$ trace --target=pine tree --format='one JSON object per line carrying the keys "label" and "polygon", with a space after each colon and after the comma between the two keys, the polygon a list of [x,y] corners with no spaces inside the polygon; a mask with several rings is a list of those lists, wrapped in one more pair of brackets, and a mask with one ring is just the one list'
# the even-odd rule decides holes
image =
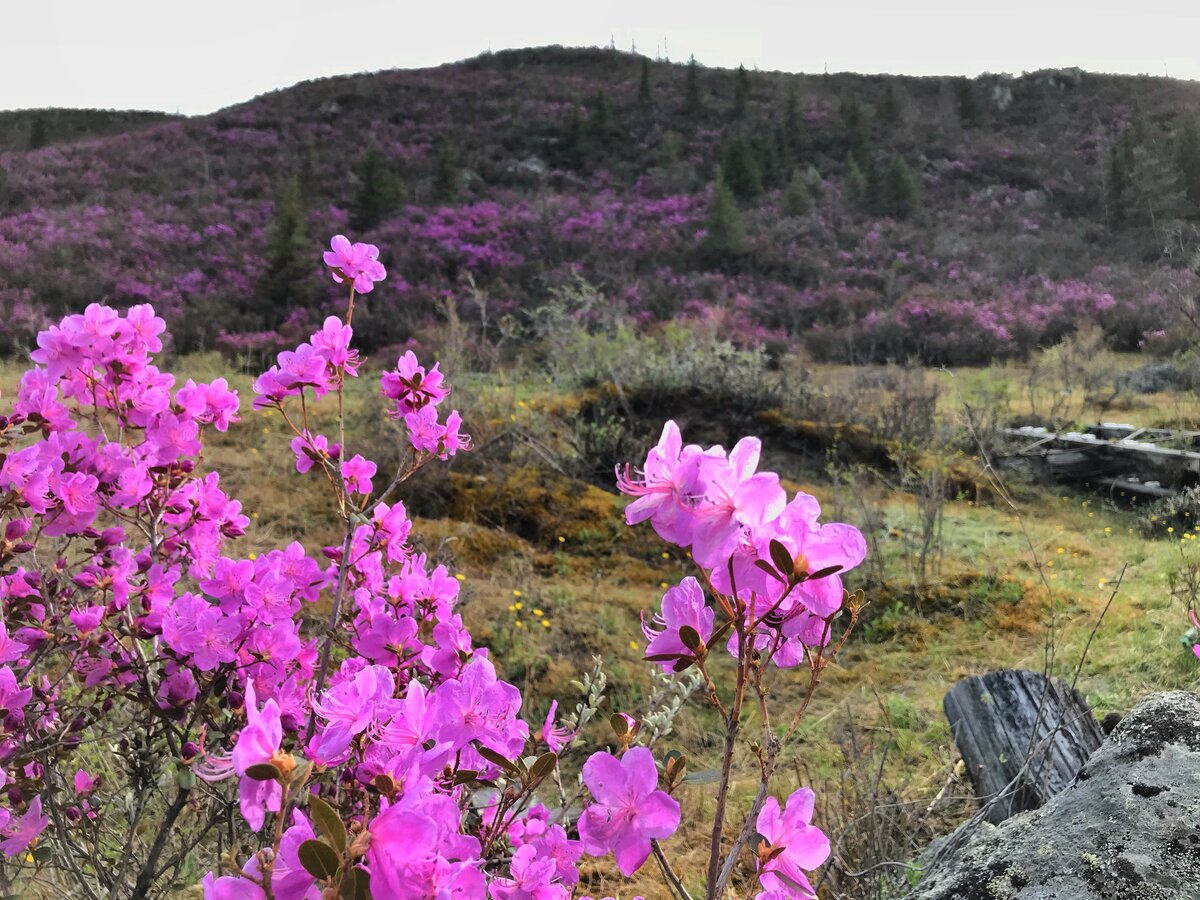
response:
{"label": "pine tree", "polygon": [[907,219],[918,213],[924,202],[924,188],[921,178],[908,164],[902,156],[896,156],[889,169],[883,185],[883,212],[896,219]]}
{"label": "pine tree", "polygon": [[841,100],[840,113],[843,137],[847,150],[861,163],[865,161],[867,138],[865,118],[861,106],[856,97],[852,95],[845,95]]}
{"label": "pine tree", "polygon": [[306,206],[311,207],[315,205],[321,182],[317,168],[315,152],[311,144],[306,144],[302,152],[298,182],[302,200]]}
{"label": "pine tree", "polygon": [[701,247],[702,252],[711,260],[719,262],[735,258],[744,252],[745,230],[743,221],[732,192],[719,174],[713,187],[706,226],[706,232]]}
{"label": "pine tree", "polygon": [[588,115],[586,133],[587,138],[595,145],[603,149],[608,143],[611,135],[612,121],[606,92],[600,91],[594,97],[588,108]]}
{"label": "pine tree", "polygon": [[814,206],[814,199],[806,178],[799,168],[793,171],[783,195],[783,211],[786,216],[799,217],[807,216],[812,210]]}
{"label": "pine tree", "polygon": [[904,103],[900,90],[893,81],[887,81],[879,107],[879,119],[889,129],[899,125],[903,117]]}
{"label": "pine tree", "polygon": [[1184,122],[1176,141],[1176,164],[1178,168],[1182,187],[1190,208],[1189,213],[1193,217],[1200,213],[1200,123],[1195,116],[1189,116]]}
{"label": "pine tree", "polygon": [[722,183],[729,188],[739,200],[746,201],[756,198],[762,191],[762,173],[753,153],[745,140],[741,138],[735,138],[726,147],[721,166]]}
{"label": "pine tree", "polygon": [[783,131],[784,147],[787,158],[792,162],[799,160],[806,148],[807,138],[803,117],[800,111],[798,92],[794,81],[789,81],[787,88],[783,120]]}
{"label": "pine tree", "polygon": [[285,184],[275,207],[266,247],[266,267],[254,297],[255,309],[263,328],[273,329],[283,321],[291,308],[305,304],[308,294],[307,288],[311,281],[312,244],[308,234],[307,211],[303,203],[298,181],[293,177]]}
{"label": "pine tree", "polygon": [[638,93],[638,102],[641,107],[649,107],[652,102],[652,95],[650,77],[650,60],[646,57],[641,58],[641,70]]}
{"label": "pine tree", "polygon": [[686,65],[684,111],[685,115],[690,119],[695,120],[703,114],[703,108],[699,80],[699,64],[693,54]]}
{"label": "pine tree", "polygon": [[350,205],[350,223],[356,232],[373,228],[399,207],[404,197],[404,183],[400,176],[392,170],[388,163],[377,149],[372,148],[365,156],[356,171],[358,186]]}
{"label": "pine tree", "polygon": [[28,146],[31,151],[45,147],[49,140],[47,122],[43,116],[39,115],[34,117],[30,127],[29,141]]}
{"label": "pine tree", "polygon": [[982,109],[977,95],[974,81],[963,77],[955,80],[955,91],[957,99],[959,118],[964,126],[970,128],[980,126],[982,119]]}
{"label": "pine tree", "polygon": [[433,193],[436,200],[442,203],[451,203],[456,199],[460,187],[461,175],[457,155],[454,148],[448,140],[440,139],[437,143],[435,150],[433,182]]}
{"label": "pine tree", "polygon": [[744,66],[740,64],[735,73],[733,116],[738,119],[742,119],[746,115],[749,97],[750,87],[749,75]]}
{"label": "pine tree", "polygon": [[584,133],[584,125],[577,106],[572,106],[565,116],[560,138],[557,147],[557,154],[561,165],[565,168],[578,171],[584,168],[586,155],[586,141]]}
{"label": "pine tree", "polygon": [[845,168],[845,193],[848,200],[854,206],[862,207],[866,205],[868,197],[868,187],[866,177],[853,154],[849,154],[847,158]]}

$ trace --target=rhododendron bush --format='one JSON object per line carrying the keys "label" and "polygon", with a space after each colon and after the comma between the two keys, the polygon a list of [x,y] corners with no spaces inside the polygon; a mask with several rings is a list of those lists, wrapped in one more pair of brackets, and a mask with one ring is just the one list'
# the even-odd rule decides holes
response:
{"label": "rhododendron bush", "polygon": [[[204,462],[205,438],[234,426],[247,402],[223,380],[181,383],[155,365],[166,326],[148,304],[120,311],[95,304],[41,333],[8,414],[1,418],[0,671],[3,877],[9,885],[47,877],[76,896],[150,896],[201,878],[205,898],[565,898],[582,895],[580,858],[609,856],[625,877],[653,864],[678,897],[701,883],[706,897],[724,896],[740,860],[754,863],[761,898],[814,896],[808,875],[829,857],[829,841],[812,823],[813,793],[802,788],[781,801],[771,792],[775,769],[825,669],[853,625],[862,597],[847,595],[838,575],[863,560],[865,541],[851,526],[820,523],[817,501],[804,493],[788,499],[776,474],[758,471],[760,441],[746,437],[731,450],[686,445],[673,422],[641,466],[617,471],[630,525],[646,521],[666,541],[691,552],[697,573],[671,588],[643,626],[647,660],[672,677],[693,678],[725,723],[721,767],[697,779],[680,749],[664,750],[649,717],[611,710],[606,744],[584,728],[602,705],[604,678],[599,669],[583,679],[587,695],[569,715],[528,724],[520,690],[500,678],[487,648],[476,646],[456,609],[460,581],[413,549],[411,517],[396,492],[419,469],[471,449],[442,372],[408,352],[379,378],[388,414],[403,424],[409,446],[398,471],[386,473],[354,450],[342,416],[344,386],[363,371],[351,324],[355,301],[386,276],[375,248],[337,236],[324,258],[334,282],[349,286],[349,305],[256,379],[252,407],[280,417],[291,431],[296,477],[321,479],[345,529],[341,544],[317,549],[294,543],[255,556],[237,549],[251,519]],[[671,840],[699,790],[713,816],[705,871],[678,871],[671,861]],[[756,761],[757,790],[748,810],[730,808],[735,751],[745,743]],[[774,678],[799,678],[808,690],[783,720],[768,702]],[[312,414],[319,405],[337,409],[337,432],[319,433]]]}

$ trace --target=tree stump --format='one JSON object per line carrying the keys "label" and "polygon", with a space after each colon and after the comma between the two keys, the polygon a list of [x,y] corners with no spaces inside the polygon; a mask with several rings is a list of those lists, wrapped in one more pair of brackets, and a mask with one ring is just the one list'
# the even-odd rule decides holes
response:
{"label": "tree stump", "polygon": [[996,825],[1018,812],[1035,809],[1071,783],[1104,738],[1089,706],[1079,693],[1058,679],[1049,679],[1041,673],[1018,670],[1002,670],[982,676],[973,676],[957,682],[944,697],[943,708],[975,792],[982,805],[990,803],[986,818]]}

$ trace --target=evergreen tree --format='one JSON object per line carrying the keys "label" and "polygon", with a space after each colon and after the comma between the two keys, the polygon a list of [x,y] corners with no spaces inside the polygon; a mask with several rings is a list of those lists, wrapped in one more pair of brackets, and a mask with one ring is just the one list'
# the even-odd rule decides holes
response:
{"label": "evergreen tree", "polygon": [[293,178],[287,181],[276,204],[266,246],[266,268],[253,298],[256,307],[253,311],[265,329],[273,329],[283,321],[291,308],[304,304],[310,293],[307,289],[311,282],[312,270],[312,242],[308,236],[307,216],[297,179]]}
{"label": "evergreen tree", "polygon": [[786,157],[792,162],[797,161],[805,151],[807,139],[803,117],[800,111],[797,87],[794,81],[789,81],[786,94],[783,121],[783,140]]}
{"label": "evergreen tree", "polygon": [[306,144],[302,152],[298,181],[302,199],[306,206],[311,207],[315,205],[321,181],[317,168],[315,153],[312,145]]}
{"label": "evergreen tree", "polygon": [[606,93],[601,91],[596,94],[588,108],[588,116],[586,134],[587,138],[595,145],[602,148],[608,144],[612,129],[612,122],[610,110]]}
{"label": "evergreen tree", "polygon": [[812,210],[814,206],[814,199],[806,178],[799,168],[793,171],[783,195],[783,211],[785,215],[795,217],[807,216]]}
{"label": "evergreen tree", "polygon": [[740,64],[735,73],[733,116],[738,119],[744,118],[747,110],[750,88],[749,75],[744,66]]}
{"label": "evergreen tree", "polygon": [[924,189],[922,179],[908,164],[902,156],[896,156],[888,170],[883,186],[882,206],[885,214],[897,219],[907,219],[915,215],[924,204]]}
{"label": "evergreen tree", "polygon": [[740,200],[747,201],[756,198],[762,191],[762,174],[753,152],[745,140],[741,138],[735,138],[726,147],[721,166],[722,183]]}
{"label": "evergreen tree", "polygon": [[854,155],[860,164],[866,162],[866,154],[867,138],[865,117],[860,103],[854,95],[844,95],[841,102],[840,113],[843,138],[848,152]]}
{"label": "evergreen tree", "polygon": [[1179,147],[1173,160],[1162,146],[1155,141],[1149,128],[1140,120],[1124,131],[1110,152],[1108,185],[1110,221],[1113,225],[1156,226],[1164,220],[1179,216],[1188,202],[1187,181],[1181,176]]}
{"label": "evergreen tree", "polygon": [[900,89],[894,81],[889,80],[886,84],[879,106],[879,119],[889,130],[900,124],[903,118],[904,102]]}
{"label": "evergreen tree", "polygon": [[860,207],[866,207],[868,199],[868,186],[866,177],[853,154],[849,154],[847,158],[845,168],[845,193],[848,201],[853,205]]}
{"label": "evergreen tree", "polygon": [[1200,123],[1195,116],[1188,116],[1184,123],[1176,141],[1176,164],[1178,168],[1182,187],[1190,208],[1189,213],[1193,217],[1200,213]]}
{"label": "evergreen tree", "polygon": [[741,215],[732,192],[719,174],[713,187],[706,226],[706,233],[700,248],[705,256],[716,262],[727,261],[744,253],[745,230]]}
{"label": "evergreen tree", "polygon": [[404,184],[400,176],[393,170],[380,152],[373,148],[367,152],[356,171],[358,186],[350,204],[350,223],[355,232],[373,228],[398,208],[403,200]]}
{"label": "evergreen tree", "polygon": [[457,154],[449,141],[445,139],[439,139],[435,149],[433,184],[433,191],[435,199],[442,203],[452,203],[458,195],[460,186],[461,174]]}
{"label": "evergreen tree", "polygon": [[48,126],[44,117],[40,115],[34,117],[30,127],[29,141],[28,145],[29,149],[34,150],[44,147],[48,142]]}
{"label": "evergreen tree", "polygon": [[690,119],[695,120],[703,114],[703,105],[701,95],[699,79],[699,64],[693,54],[686,65],[685,78],[684,114]]}
{"label": "evergreen tree", "polygon": [[650,107],[652,100],[652,96],[650,76],[650,60],[646,57],[642,57],[641,62],[641,70],[638,93],[638,102],[641,107]]}
{"label": "evergreen tree", "polygon": [[560,162],[563,167],[577,171],[584,168],[586,153],[586,141],[583,121],[576,106],[572,106],[564,118],[563,128],[557,149]]}
{"label": "evergreen tree", "polygon": [[982,109],[977,95],[974,81],[963,77],[955,80],[955,90],[960,120],[965,127],[971,128],[979,126],[982,120]]}

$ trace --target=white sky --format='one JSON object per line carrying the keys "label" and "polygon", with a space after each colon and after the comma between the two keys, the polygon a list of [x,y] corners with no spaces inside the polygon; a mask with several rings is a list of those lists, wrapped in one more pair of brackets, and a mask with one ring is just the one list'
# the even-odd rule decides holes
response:
{"label": "white sky", "polygon": [[465,58],[486,50],[557,43],[571,46],[606,45],[611,35],[620,49],[636,48],[652,56],[665,48],[672,60],[685,60],[692,52],[703,64],[805,72],[843,71],[971,75],[1076,65],[1088,70],[1200,79],[1200,2],[1024,0],[985,4],[974,0],[842,0],[720,0],[490,0],[316,2],[307,0],[0,0],[0,109],[55,106],[154,109],[202,114],[311,77],[392,68],[424,67]]}

